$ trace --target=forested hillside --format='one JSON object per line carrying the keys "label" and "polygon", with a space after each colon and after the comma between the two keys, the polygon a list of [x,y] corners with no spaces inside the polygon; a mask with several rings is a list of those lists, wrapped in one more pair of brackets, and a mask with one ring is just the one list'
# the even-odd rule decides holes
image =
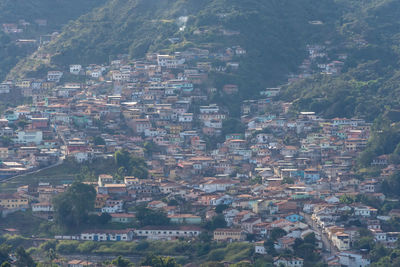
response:
{"label": "forested hillside", "polygon": [[360,155],[359,162],[361,167],[370,166],[371,161],[379,155],[390,155],[389,160],[394,163],[400,162],[400,134],[398,122],[400,121],[400,23],[398,19],[400,15],[400,2],[393,0],[370,0],[368,1],[343,1],[347,11],[342,17],[338,26],[338,33],[345,41],[345,45],[341,49],[346,52],[349,56],[340,75],[316,75],[310,78],[286,87],[282,98],[288,101],[294,101],[293,110],[298,111],[303,110],[314,111],[328,118],[339,117],[358,117],[374,123],[372,138],[370,139],[366,150]]}
{"label": "forested hillside", "polygon": [[14,23],[21,19],[31,22],[37,19],[46,19],[49,25],[59,26],[64,24],[71,20],[76,18],[83,14],[87,13],[95,7],[102,4],[107,0],[71,0],[67,1],[63,0],[42,0],[38,1],[34,0],[0,0],[0,23]]}
{"label": "forested hillside", "polygon": [[399,109],[400,91],[399,81],[400,77],[399,66],[400,46],[400,25],[397,18],[400,17],[400,2],[391,0],[347,1],[350,11],[343,16],[338,32],[347,40],[347,46],[343,48],[349,56],[341,75],[335,76],[318,75],[298,83],[293,84],[286,88],[284,96],[286,100],[295,100],[294,109],[299,110],[312,110],[329,117],[348,117],[357,116],[371,121],[386,112]]}
{"label": "forested hillside", "polygon": [[[400,14],[400,2],[393,0],[324,0],[320,1],[308,0],[291,1],[287,0],[270,0],[266,1],[248,0],[104,0],[102,5],[96,2],[100,7],[95,10],[93,1],[84,1],[80,3],[57,0],[59,1],[25,1],[1,1],[0,6],[9,5],[0,14],[0,18],[11,18],[15,8],[18,12],[14,18],[23,18],[47,17],[51,20],[65,22],[77,15],[92,11],[71,22],[65,27],[60,36],[44,50],[53,54],[51,62],[53,67],[64,68],[69,64],[106,63],[120,54],[128,54],[133,58],[141,58],[148,52],[162,51],[168,53],[194,47],[207,49],[212,53],[238,44],[247,51],[247,56],[233,59],[239,63],[239,70],[222,74],[218,73],[211,77],[214,84],[218,88],[227,83],[238,84],[242,98],[254,96],[261,90],[269,86],[276,86],[287,81],[287,74],[298,72],[298,67],[306,57],[306,44],[329,42],[331,48],[349,55],[341,74],[336,76],[316,75],[301,82],[292,84],[285,89],[283,95],[285,100],[294,101],[294,108],[298,110],[312,110],[329,117],[342,116],[359,116],[371,121],[386,108],[397,108],[399,90],[397,85],[400,30],[398,18]],[[32,69],[25,68],[27,62],[23,61],[13,73],[14,77]],[[28,15],[22,11],[24,4],[32,10]],[[309,23],[313,21],[321,22],[317,24]],[[216,59],[214,65],[221,64]],[[43,8],[50,6],[55,8]]]}
{"label": "forested hillside", "polygon": [[[134,58],[143,57],[147,51],[158,51],[163,49],[167,52],[178,51],[193,47],[203,48],[213,51],[235,45],[239,45],[248,51],[247,56],[240,60],[240,67],[237,72],[214,79],[218,82],[234,82],[240,85],[241,92],[247,96],[254,95],[261,89],[285,81],[288,73],[295,72],[305,56],[305,48],[308,43],[330,36],[334,39],[334,24],[340,13],[340,7],[332,0],[315,1],[311,0],[292,1],[288,0],[271,0],[267,1],[247,0],[131,0],[114,0],[71,23],[66,27],[59,39],[52,44],[49,49],[54,54],[52,63],[58,65],[77,63],[83,64],[108,62],[110,57],[120,54],[128,54]],[[323,21],[323,25],[313,25],[309,21]],[[177,42],[171,43],[169,38],[176,38]],[[187,16],[186,24],[179,21]]]}
{"label": "forested hillside", "polygon": [[[27,48],[15,45],[15,40],[21,38],[38,39],[41,34],[50,33],[54,31],[61,31],[63,25],[69,21],[77,18],[81,15],[87,13],[95,7],[105,2],[105,0],[84,0],[80,1],[74,0],[67,1],[61,0],[42,0],[38,1],[32,0],[0,0],[0,24],[18,24],[22,20],[30,25],[24,24],[22,33],[13,33],[8,35],[0,31],[0,80],[4,79],[10,69],[14,67],[17,62],[32,53],[32,47]],[[36,24],[35,20],[45,20],[48,24],[44,27],[40,27]]]}

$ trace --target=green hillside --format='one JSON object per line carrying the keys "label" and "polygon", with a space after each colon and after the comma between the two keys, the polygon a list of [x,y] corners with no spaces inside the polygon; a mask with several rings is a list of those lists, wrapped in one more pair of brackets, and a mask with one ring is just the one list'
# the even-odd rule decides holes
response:
{"label": "green hillside", "polygon": [[[238,45],[247,50],[247,56],[236,60],[241,63],[239,71],[215,79],[218,84],[224,82],[234,82],[240,85],[242,93],[247,96],[256,94],[260,89],[285,81],[288,73],[295,72],[305,56],[305,46],[311,42],[331,36],[334,38],[334,24],[340,14],[340,7],[332,0],[315,1],[311,0],[270,0],[266,1],[250,0],[111,0],[101,7],[71,23],[65,28],[59,39],[50,46],[49,50],[54,54],[52,63],[61,66],[73,63],[87,64],[108,62],[113,56],[120,54],[128,54],[133,58],[143,57],[147,51],[158,51],[163,49],[167,52],[183,50],[190,47],[206,48],[212,51]],[[184,15],[188,17],[186,28],[181,32],[177,20]],[[221,34],[223,30],[233,31],[240,34],[228,36]],[[313,25],[308,22],[317,20],[323,21],[324,25]],[[180,42],[172,44],[168,38],[179,38]],[[201,30],[204,34],[193,34],[197,30]]]}
{"label": "green hillside", "polygon": [[[371,121],[385,113],[396,114],[392,111],[399,109],[400,93],[400,86],[399,82],[400,76],[399,62],[400,56],[400,23],[398,19],[400,15],[400,2],[393,0],[372,0],[368,1],[350,1],[346,3],[350,11],[344,15],[338,28],[343,37],[347,40],[348,44],[344,50],[348,53],[349,57],[341,75],[333,76],[319,75],[292,85],[286,88],[284,98],[288,100],[295,100],[294,109],[299,110],[312,110],[328,117],[348,117],[357,116]],[[355,40],[366,40],[365,44],[361,46],[355,45]]]}
{"label": "green hillside", "polygon": [[103,4],[106,0],[52,0],[0,0],[0,23],[14,23],[21,19],[31,22],[37,19],[45,19],[48,21],[48,25],[58,27],[66,23],[72,19],[75,19],[81,15],[87,13],[95,7]]}
{"label": "green hillside", "polygon": [[[374,123],[373,132],[366,149],[358,158],[360,167],[368,167],[373,159],[381,155],[388,154],[390,162],[398,164],[400,160],[400,61],[400,23],[398,19],[400,15],[400,2],[395,0],[366,0],[362,1],[344,1],[343,3],[348,7],[338,25],[338,31],[347,42],[343,50],[347,52],[349,56],[344,67],[342,74],[336,76],[318,75],[287,87],[284,91],[283,100],[294,101],[293,110],[298,111],[305,110],[314,111],[326,117],[358,117]],[[363,44],[358,44],[361,39]]]}
{"label": "green hillside", "polygon": [[[69,21],[77,18],[81,15],[87,13],[95,7],[104,3],[106,0],[72,0],[68,1],[64,0],[0,0],[0,25],[5,23],[7,24],[11,23],[18,24],[21,19],[31,24],[28,26],[23,26],[24,33],[7,35],[1,31],[0,34],[0,82],[16,64],[20,60],[32,53],[32,47],[25,48],[15,45],[15,40],[20,38],[39,39],[39,35],[50,33],[54,31],[60,31],[65,24]],[[43,27],[39,27],[34,21],[38,19],[47,20],[47,26]]]}

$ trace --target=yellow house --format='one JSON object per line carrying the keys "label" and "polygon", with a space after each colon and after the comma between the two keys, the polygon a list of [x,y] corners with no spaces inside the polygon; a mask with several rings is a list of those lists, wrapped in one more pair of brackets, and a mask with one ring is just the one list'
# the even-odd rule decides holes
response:
{"label": "yellow house", "polygon": [[169,129],[171,134],[178,134],[183,130],[183,126],[181,125],[170,125]]}
{"label": "yellow house", "polygon": [[2,160],[8,158],[8,148],[4,147],[6,148],[1,147],[3,148],[0,148],[0,160]]}
{"label": "yellow house", "polygon": [[109,198],[109,196],[105,194],[98,194],[96,195],[95,204],[95,209],[101,209],[106,203],[106,202]]}
{"label": "yellow house", "polygon": [[140,110],[138,109],[127,109],[122,112],[125,119],[128,120],[132,120],[140,118]]}
{"label": "yellow house", "polygon": [[29,80],[19,80],[21,81],[17,81],[15,84],[16,87],[23,88],[29,88],[31,84],[31,81]]}
{"label": "yellow house", "polygon": [[46,90],[49,90],[54,88],[56,84],[54,83],[56,82],[52,82],[46,81],[48,82],[43,82],[42,84],[42,88]]}
{"label": "yellow house", "polygon": [[28,204],[28,199],[18,196],[10,194],[1,194],[0,197],[0,207],[7,209],[26,208],[28,208],[29,202]]}
{"label": "yellow house", "polygon": [[350,239],[349,234],[341,232],[340,232],[333,234],[333,235],[331,240],[338,250],[342,251],[349,250],[350,248]]}
{"label": "yellow house", "polygon": [[216,229],[214,232],[214,238],[212,238],[216,241],[244,241],[246,237],[244,232],[240,229]]}

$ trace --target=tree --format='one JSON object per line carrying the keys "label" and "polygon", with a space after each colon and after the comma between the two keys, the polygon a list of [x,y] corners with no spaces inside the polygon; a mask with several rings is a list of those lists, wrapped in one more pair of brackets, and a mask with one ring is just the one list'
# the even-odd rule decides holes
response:
{"label": "tree", "polygon": [[96,196],[96,192],[93,186],[81,183],[75,182],[63,193],[54,198],[53,202],[54,204],[54,213],[55,221],[60,225],[65,227],[70,230],[76,230],[86,223],[88,219],[88,215],[90,211],[94,210],[94,205]]}
{"label": "tree", "polygon": [[152,255],[148,255],[141,264],[141,266],[163,267],[178,267],[182,265],[177,264],[174,258],[170,257],[164,257]]}
{"label": "tree", "polygon": [[277,255],[277,253],[275,249],[274,243],[275,242],[271,239],[268,240],[264,242],[264,247],[266,248],[266,252],[270,255],[274,255],[273,256]]}
{"label": "tree", "polygon": [[6,261],[7,262],[3,262],[1,265],[1,267],[11,267],[11,264],[10,263]]}
{"label": "tree", "polygon": [[278,228],[273,228],[270,235],[270,239],[274,241],[275,241],[281,237],[285,236],[286,235],[286,231],[282,229],[277,227]]}
{"label": "tree", "polygon": [[136,217],[139,222],[139,224],[143,226],[150,225],[167,225],[171,222],[167,216],[164,212],[152,210],[145,207],[138,207],[136,210]]}
{"label": "tree", "polygon": [[11,247],[7,245],[3,244],[1,245],[0,246],[0,263],[3,263],[8,261],[9,259],[9,253],[11,249]]}
{"label": "tree", "polygon": [[342,195],[340,198],[340,203],[348,204],[352,204],[354,201],[354,199],[352,197],[345,194],[346,195]]}
{"label": "tree", "polygon": [[223,214],[221,213],[228,208],[229,208],[229,206],[225,204],[220,204],[215,207],[215,212],[219,214]]}
{"label": "tree", "polygon": [[27,253],[23,247],[18,247],[16,251],[16,255],[17,261],[16,259],[15,265],[18,267],[35,267],[36,265],[31,256]]}
{"label": "tree", "polygon": [[119,256],[111,262],[114,266],[119,267],[126,267],[133,266],[133,263],[127,259],[126,259],[121,256]]}
{"label": "tree", "polygon": [[130,153],[126,150],[117,150],[114,155],[115,163],[116,163],[118,167],[123,167],[128,170],[129,162],[131,158],[131,157]]}
{"label": "tree", "polygon": [[58,258],[58,256],[54,249],[50,249],[47,254],[47,256],[49,259],[51,264],[52,264],[54,260]]}
{"label": "tree", "polygon": [[75,178],[77,182],[90,181],[96,181],[96,177],[97,178],[94,172],[95,171],[91,171],[88,166],[83,166],[80,171],[79,174],[77,174]]}
{"label": "tree", "polygon": [[204,226],[207,230],[212,231],[213,231],[218,228],[225,228],[227,225],[226,221],[223,215],[221,214],[216,215],[218,216],[213,217],[211,221],[206,222],[205,226]]}
{"label": "tree", "polygon": [[110,214],[106,213],[102,213],[101,215],[92,214],[88,216],[88,223],[91,225],[97,225],[101,226],[105,225],[110,222],[112,218]]}
{"label": "tree", "polygon": [[304,242],[307,243],[311,244],[315,246],[316,246],[317,240],[314,232],[313,232],[309,234],[307,234],[304,238]]}
{"label": "tree", "polygon": [[146,179],[148,176],[147,164],[143,158],[133,157],[130,158],[128,172],[133,176],[142,179]]}
{"label": "tree", "polygon": [[122,167],[126,169],[126,174],[137,177],[138,178],[144,179],[148,177],[148,172],[147,165],[144,159],[142,158],[132,156],[128,151],[124,150],[120,150],[116,152],[115,153],[114,158],[116,163],[118,167]]}
{"label": "tree", "polygon": [[22,129],[24,129],[29,123],[25,120],[19,120],[17,123],[18,127]]}
{"label": "tree", "polygon": [[228,120],[223,121],[222,128],[222,133],[224,137],[226,134],[237,133],[244,133],[245,128],[239,119],[232,118],[226,119]]}
{"label": "tree", "polygon": [[106,144],[105,140],[101,137],[99,136],[97,136],[93,138],[93,141],[94,145],[98,146],[101,145],[106,145]]}
{"label": "tree", "polygon": [[144,151],[146,155],[151,157],[153,154],[161,151],[160,147],[152,141],[146,141],[143,146],[144,147]]}

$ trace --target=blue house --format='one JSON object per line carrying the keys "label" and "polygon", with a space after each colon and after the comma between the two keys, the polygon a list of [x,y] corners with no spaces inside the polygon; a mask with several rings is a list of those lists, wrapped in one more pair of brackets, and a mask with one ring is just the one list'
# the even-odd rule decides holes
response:
{"label": "blue house", "polygon": [[298,214],[291,214],[287,216],[286,215],[285,219],[291,222],[297,222],[303,220],[303,216],[302,216]]}

